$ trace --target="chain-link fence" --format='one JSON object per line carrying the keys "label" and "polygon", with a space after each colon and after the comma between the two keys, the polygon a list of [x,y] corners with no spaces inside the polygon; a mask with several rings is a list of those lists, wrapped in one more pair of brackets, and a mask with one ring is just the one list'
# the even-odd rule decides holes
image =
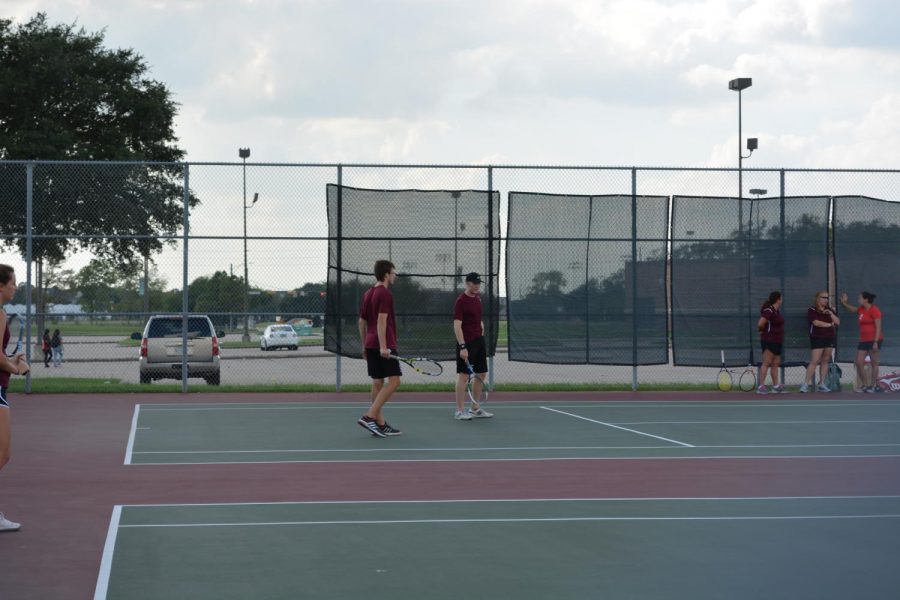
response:
{"label": "chain-link fence", "polygon": [[[367,383],[364,363],[326,351],[325,347],[353,356],[356,301],[371,281],[366,260],[393,259],[409,294],[397,293],[397,314],[405,313],[399,344],[430,344],[430,352],[453,351],[452,300],[463,288],[463,273],[477,271],[489,277],[496,351],[492,363],[493,382],[664,384],[713,382],[722,350],[730,365],[759,361],[756,321],[761,303],[774,288],[784,292],[787,340],[788,383],[800,383],[808,352],[806,309],[817,291],[827,289],[842,318],[837,355],[850,375],[859,333],[855,316],[836,299],[844,291],[854,306],[861,290],[877,293],[886,341],[881,365],[900,365],[900,279],[900,171],[743,169],[712,169],[581,167],[199,163],[0,162],[0,262],[16,267],[20,291],[6,312],[23,314],[34,379],[55,377],[136,383],[166,379],[243,385]],[[62,339],[60,361],[49,348],[44,367],[44,332],[51,341],[57,328]]]}

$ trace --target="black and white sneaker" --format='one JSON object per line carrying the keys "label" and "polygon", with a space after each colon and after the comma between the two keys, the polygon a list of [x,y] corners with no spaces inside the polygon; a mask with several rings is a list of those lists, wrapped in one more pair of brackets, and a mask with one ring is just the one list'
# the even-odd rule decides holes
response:
{"label": "black and white sneaker", "polygon": [[384,425],[381,428],[381,432],[386,436],[398,436],[403,434],[400,430],[393,427],[385,421]]}
{"label": "black and white sneaker", "polygon": [[357,423],[362,427],[370,431],[374,435],[381,438],[387,437],[386,435],[378,425],[375,419],[364,415],[358,419]]}

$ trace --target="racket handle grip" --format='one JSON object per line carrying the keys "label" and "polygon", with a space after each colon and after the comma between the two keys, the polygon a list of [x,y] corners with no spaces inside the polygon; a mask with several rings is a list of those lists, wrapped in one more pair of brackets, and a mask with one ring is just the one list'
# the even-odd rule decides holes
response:
{"label": "racket handle grip", "polygon": [[725,357],[724,350],[721,350],[720,353],[721,363],[724,364],[725,362]]}

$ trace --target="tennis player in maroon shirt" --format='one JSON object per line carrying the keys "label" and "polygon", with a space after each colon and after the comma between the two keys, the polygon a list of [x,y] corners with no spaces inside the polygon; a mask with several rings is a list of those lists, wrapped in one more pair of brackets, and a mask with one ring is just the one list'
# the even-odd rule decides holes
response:
{"label": "tennis player in maroon shirt", "polygon": [[374,274],[378,282],[364,294],[358,321],[358,327],[369,376],[372,380],[371,398],[372,403],[368,411],[357,420],[358,424],[378,437],[383,437],[400,435],[401,431],[388,424],[383,415],[383,407],[400,385],[401,370],[399,361],[390,357],[397,354],[396,320],[394,312],[393,296],[389,289],[396,279],[397,275],[395,267],[389,260],[377,260],[374,266]]}
{"label": "tennis player in maroon shirt", "polygon": [[767,373],[771,376],[773,385],[771,389],[772,393],[784,393],[784,387],[779,381],[779,370],[784,340],[784,319],[780,310],[783,300],[781,291],[773,291],[762,305],[757,326],[760,333],[762,356],[762,361],[759,373],[759,385],[757,389],[757,394],[768,394],[770,389],[765,386]]}
{"label": "tennis player in maroon shirt", "polygon": [[807,319],[809,326],[809,334],[811,353],[805,376],[805,380],[799,391],[804,394],[811,390],[816,391],[813,381],[817,365],[819,369],[819,382],[818,391],[823,392],[833,391],[825,385],[827,371],[836,343],[836,328],[840,323],[840,319],[833,308],[829,306],[829,294],[827,290],[820,290],[814,297],[814,301],[807,311]]}
{"label": "tennis player in maroon shirt", "polygon": [[489,418],[494,415],[475,403],[467,410],[465,406],[466,387],[469,373],[468,362],[480,379],[474,382],[473,392],[476,397],[480,396],[482,383],[488,371],[480,289],[481,281],[479,273],[471,272],[465,276],[465,291],[455,300],[453,328],[457,343],[457,372],[458,376],[455,388],[456,409],[453,417],[458,420],[470,420],[474,418]]}

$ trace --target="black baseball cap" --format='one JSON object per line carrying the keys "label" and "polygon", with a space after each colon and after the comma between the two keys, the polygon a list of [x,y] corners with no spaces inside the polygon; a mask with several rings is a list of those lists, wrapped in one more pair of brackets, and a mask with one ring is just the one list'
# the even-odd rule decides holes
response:
{"label": "black baseball cap", "polygon": [[476,272],[471,272],[466,275],[465,280],[467,282],[471,282],[480,284],[482,281],[479,274]]}

